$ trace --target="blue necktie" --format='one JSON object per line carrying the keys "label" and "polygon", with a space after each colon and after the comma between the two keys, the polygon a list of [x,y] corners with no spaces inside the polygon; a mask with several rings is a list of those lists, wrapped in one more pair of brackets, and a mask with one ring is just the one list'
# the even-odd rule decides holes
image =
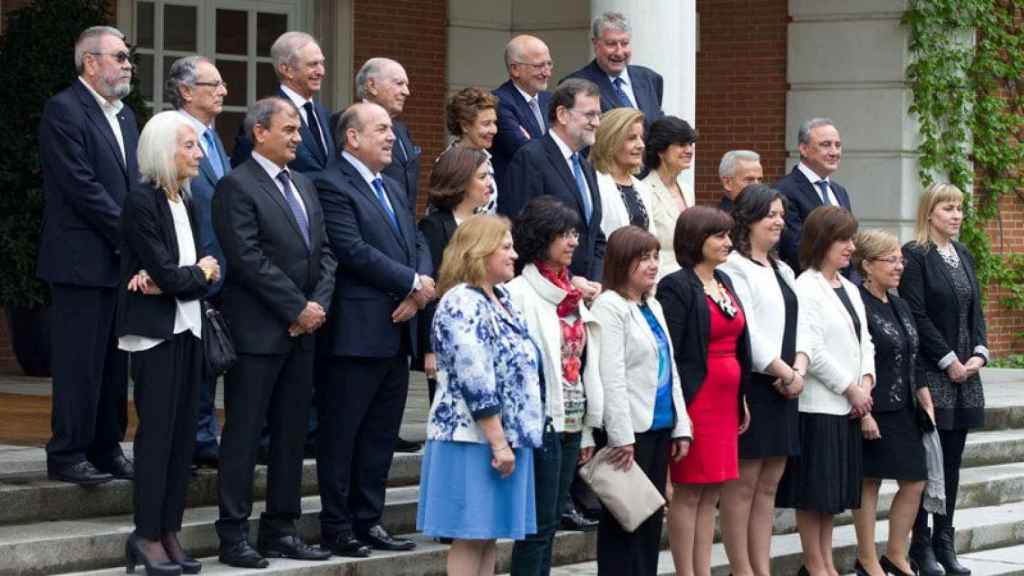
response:
{"label": "blue necktie", "polygon": [[832,205],[828,191],[829,189],[828,182],[825,180],[820,180],[816,183],[821,192],[822,204],[826,206]]}
{"label": "blue necktie", "polygon": [[379,202],[389,218],[389,220],[395,232],[400,234],[400,231],[396,215],[391,206],[387,201],[385,195],[385,191],[382,179],[379,177],[373,178],[373,187],[376,193]]}
{"label": "blue necktie", "polygon": [[283,170],[276,175],[284,189],[284,196],[289,207],[298,224],[305,244],[308,250],[310,245],[308,220],[295,191],[292,186],[290,176],[287,170]]}
{"label": "blue necktie", "polygon": [[634,108],[634,107],[630,99],[627,94],[622,88],[624,81],[621,77],[616,77],[612,83],[616,96],[620,103],[620,107]]}
{"label": "blue necktie", "polygon": [[572,154],[571,159],[574,175],[579,193],[581,197],[583,206],[586,223],[589,224],[592,216],[592,205],[588,187],[583,174],[579,153]]}
{"label": "blue necktie", "polygon": [[326,159],[327,155],[323,138],[319,122],[316,116],[313,104],[311,101],[307,101],[303,106],[306,112],[307,120],[308,125],[316,143],[317,147]]}
{"label": "blue necktie", "polygon": [[224,176],[224,168],[219,149],[216,144],[216,140],[212,129],[206,129],[203,135],[207,145],[207,158],[218,180]]}

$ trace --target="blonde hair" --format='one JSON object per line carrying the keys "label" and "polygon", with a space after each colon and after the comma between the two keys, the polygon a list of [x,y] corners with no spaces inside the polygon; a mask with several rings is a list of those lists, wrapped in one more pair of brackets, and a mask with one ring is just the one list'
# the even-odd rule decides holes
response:
{"label": "blonde hair", "polygon": [[933,242],[932,231],[929,219],[936,206],[941,203],[953,201],[963,203],[964,195],[960,189],[950,183],[935,183],[930,186],[922,193],[919,203],[917,217],[915,225],[915,239],[918,244],[926,245]]}
{"label": "blonde hair", "polygon": [[642,123],[645,117],[643,113],[633,108],[616,108],[605,113],[601,116],[601,120],[596,132],[596,140],[590,151],[589,157],[596,171],[609,174],[614,163],[614,155],[626,139],[629,130],[637,122]]}
{"label": "blonde hair", "polygon": [[140,134],[137,149],[137,163],[142,182],[147,182],[159,187],[170,197],[178,192],[179,185],[187,191],[190,190],[188,178],[181,184],[175,160],[178,144],[178,133],[183,127],[194,133],[194,129],[187,119],[178,111],[163,111],[151,117]]}
{"label": "blonde hair", "polygon": [[863,265],[865,261],[875,260],[882,256],[891,252],[900,250],[900,244],[898,238],[892,233],[879,229],[859,231],[854,238],[855,247],[854,264],[864,277],[867,277],[867,272]]}
{"label": "blonde hair", "polygon": [[442,295],[454,286],[464,282],[471,285],[480,286],[486,278],[486,259],[498,250],[511,228],[509,220],[503,216],[476,215],[459,225],[444,251],[442,261],[438,275],[438,294]]}

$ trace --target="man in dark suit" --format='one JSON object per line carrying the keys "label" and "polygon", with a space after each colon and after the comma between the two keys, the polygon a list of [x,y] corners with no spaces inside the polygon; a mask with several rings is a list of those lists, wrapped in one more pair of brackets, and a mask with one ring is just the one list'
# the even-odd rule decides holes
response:
{"label": "man in dark suit", "polygon": [[760,163],[760,156],[755,152],[748,150],[730,150],[723,155],[719,167],[719,176],[723,191],[718,207],[727,212],[731,212],[735,199],[746,186],[761,183],[763,178],[763,169]]}
{"label": "man in dark suit", "polygon": [[491,150],[495,182],[502,182],[508,165],[517,150],[529,140],[542,137],[547,131],[547,117],[552,95],[546,90],[553,66],[548,47],[539,38],[528,35],[520,35],[509,41],[505,48],[504,58],[510,79],[492,92],[499,100],[497,113],[498,130]]}
{"label": "man in dark suit", "polygon": [[[220,562],[236,567],[266,568],[268,556],[320,561],[329,557],[330,553],[309,547],[297,536],[295,522],[301,516],[300,495],[304,435],[312,392],[315,332],[325,320],[333,290],[336,261],[327,242],[323,214],[312,182],[300,173],[287,169],[301,142],[301,118],[291,101],[273,97],[257,101],[247,114],[244,125],[255,145],[251,158],[220,179],[212,203],[213,226],[225,255],[227,274],[221,296],[223,312],[230,325],[238,360],[225,377],[225,423],[222,439],[218,482],[220,517],[215,525],[220,539]],[[252,482],[261,428],[266,420],[270,431],[269,483],[265,510],[259,521],[258,553],[248,542],[248,520],[252,506]]]}
{"label": "man in dark suit", "polygon": [[617,12],[605,12],[594,20],[592,26],[592,41],[595,57],[588,65],[570,74],[569,78],[583,78],[596,84],[600,88],[601,112],[621,107],[630,107],[638,109],[645,114],[645,128],[664,115],[662,109],[663,77],[649,68],[630,64],[632,49],[630,45],[630,26],[625,16]]}
{"label": "man in dark suit", "polygon": [[335,291],[326,333],[324,379],[317,383],[317,401],[321,411],[317,469],[323,510],[320,514],[322,545],[339,555],[365,557],[371,550],[411,550],[416,545],[410,540],[391,536],[381,525],[387,479],[405,405],[409,380],[409,357],[416,351],[416,312],[434,298],[431,258],[425,241],[418,232],[403,190],[395,180],[381,173],[391,161],[396,142],[389,113],[379,105],[363,102],[350,106],[339,119],[336,136],[343,146],[342,156],[314,178],[327,221],[327,233],[338,260]]}
{"label": "man in dark suit", "polygon": [[601,113],[598,87],[589,81],[572,78],[561,83],[553,94],[548,117],[549,130],[544,137],[533,139],[519,148],[508,167],[498,200],[498,212],[512,218],[516,217],[527,203],[536,196],[551,195],[578,211],[580,216],[579,242],[570,267],[575,282],[583,291],[587,299],[594,297],[600,288],[606,240],[600,226],[602,211],[595,173],[589,162],[579,154],[580,150],[593,144]]}
{"label": "man in dark suit", "polygon": [[[199,174],[190,181],[191,204],[194,209],[202,253],[213,256],[219,264],[224,262],[223,252],[213,230],[211,208],[215,188],[220,179],[231,170],[231,166],[222,142],[214,127],[215,118],[222,111],[223,101],[227,94],[227,86],[216,67],[207,59],[201,56],[189,56],[175,60],[168,72],[166,97],[194,128],[204,155],[200,161]],[[218,444],[219,427],[214,404],[217,378],[211,377],[200,385],[199,414],[193,460],[196,464],[217,466]],[[226,267],[221,266],[221,279],[210,284],[207,294],[209,300],[216,301],[220,292]]]}
{"label": "man in dark suit", "polygon": [[124,197],[139,180],[136,151],[139,134],[134,112],[120,101],[130,90],[132,65],[123,34],[115,28],[100,25],[83,31],[76,42],[74,60],[79,76],[70,86],[47,101],[39,127],[41,169],[46,203],[39,249],[37,275],[50,284],[54,309],[52,333],[52,437],[46,447],[49,478],[86,485],[134,476],[132,463],[124,457],[119,442],[124,438],[127,422],[127,355],[117,349],[114,326],[119,278],[119,223]]}
{"label": "man in dark suit", "polygon": [[790,173],[777,182],[774,186],[787,198],[786,223],[779,246],[780,256],[798,273],[803,269],[799,264],[798,251],[803,222],[811,211],[822,205],[837,205],[852,211],[850,199],[846,189],[831,179],[832,174],[839,168],[842,152],[842,146],[839,132],[829,118],[812,118],[801,125],[798,134],[798,146],[801,160]]}
{"label": "man in dark suit", "polygon": [[[290,31],[277,38],[270,49],[280,86],[276,95],[292,102],[299,109],[301,120],[300,135],[302,140],[288,166],[290,170],[306,174],[323,170],[334,155],[335,145],[329,123],[329,111],[315,99],[326,73],[325,59],[320,47],[312,36],[304,32]],[[232,165],[236,167],[247,160],[253,148],[250,136],[244,129],[240,129],[236,139],[235,148],[232,154]]]}

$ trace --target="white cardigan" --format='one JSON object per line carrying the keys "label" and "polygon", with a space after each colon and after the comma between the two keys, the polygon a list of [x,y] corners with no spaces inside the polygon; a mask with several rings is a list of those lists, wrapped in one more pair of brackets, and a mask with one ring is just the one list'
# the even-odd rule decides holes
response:
{"label": "white cardigan", "polygon": [[[613,177],[609,174],[596,172],[601,202],[602,215],[601,228],[607,239],[616,229],[630,224],[629,214],[618,187]],[[632,185],[636,191],[648,214],[648,231],[654,233],[653,217],[651,211],[652,202],[650,190],[645,184],[634,176],[631,176]]]}
{"label": "white cardigan", "polygon": [[[651,202],[647,206],[654,228],[653,232],[658,239],[660,246],[658,280],[680,268],[674,252],[674,238],[676,222],[681,213],[672,193],[664,184],[656,171],[651,171],[643,181],[647,186],[650,193]],[[682,173],[677,178],[677,185],[683,195],[687,208],[695,206],[694,192],[683,182]]]}
{"label": "white cardigan", "polygon": [[796,290],[799,304],[797,350],[808,355],[810,362],[805,380],[805,387],[799,398],[799,412],[839,415],[849,414],[851,407],[844,394],[849,385],[875,373],[874,348],[868,328],[864,305],[857,287],[839,274],[841,283],[857,314],[860,325],[860,341],[858,342],[852,319],[834,289],[819,271],[809,268],[796,279]]}
{"label": "white cardigan", "polygon": [[[513,303],[524,315],[530,335],[534,338],[541,350],[543,358],[542,368],[545,381],[545,400],[547,416],[551,417],[555,432],[564,432],[564,409],[561,366],[561,328],[557,314],[557,307],[567,293],[543,277],[535,265],[529,264],[524,267],[522,274],[505,284]],[[579,314],[585,326],[586,336],[585,356],[581,375],[586,397],[586,409],[582,439],[583,447],[594,446],[592,428],[601,427],[603,418],[604,392],[600,378],[600,327],[596,318],[581,301],[579,308]]]}
{"label": "white cardigan", "polygon": [[[635,443],[635,434],[648,431],[652,425],[658,384],[659,350],[657,341],[637,304],[629,302],[616,292],[608,290],[602,293],[594,302],[592,310],[601,325],[601,379],[604,386],[604,428],[608,438],[608,445],[614,447],[629,445]],[[662,309],[657,300],[652,297],[647,299],[647,304],[658,320],[668,340],[672,375],[672,395],[676,422],[672,434],[673,438],[692,437],[691,426],[681,390],[681,382],[671,350],[671,342]]]}
{"label": "white cardigan", "polygon": [[[755,372],[766,373],[767,367],[776,359],[780,358],[785,328],[785,302],[773,269],[761,265],[735,251],[729,255],[728,260],[718,268],[728,274],[733,283],[736,295],[743,305],[751,343],[752,368]],[[795,276],[791,268],[782,261],[777,261],[779,274],[785,283],[795,292]]]}

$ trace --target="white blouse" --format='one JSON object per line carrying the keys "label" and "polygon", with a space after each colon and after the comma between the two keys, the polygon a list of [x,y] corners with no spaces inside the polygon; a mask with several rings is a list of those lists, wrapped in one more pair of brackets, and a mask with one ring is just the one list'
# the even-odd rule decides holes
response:
{"label": "white blouse", "polygon": [[[752,369],[757,372],[766,373],[767,368],[775,359],[780,358],[786,319],[784,298],[773,269],[757,263],[737,252],[732,252],[725,263],[720,266],[721,270],[728,274],[733,283],[736,295],[743,305],[751,343]],[[795,292],[795,276],[791,268],[783,262],[777,261],[778,271],[784,282]]]}

